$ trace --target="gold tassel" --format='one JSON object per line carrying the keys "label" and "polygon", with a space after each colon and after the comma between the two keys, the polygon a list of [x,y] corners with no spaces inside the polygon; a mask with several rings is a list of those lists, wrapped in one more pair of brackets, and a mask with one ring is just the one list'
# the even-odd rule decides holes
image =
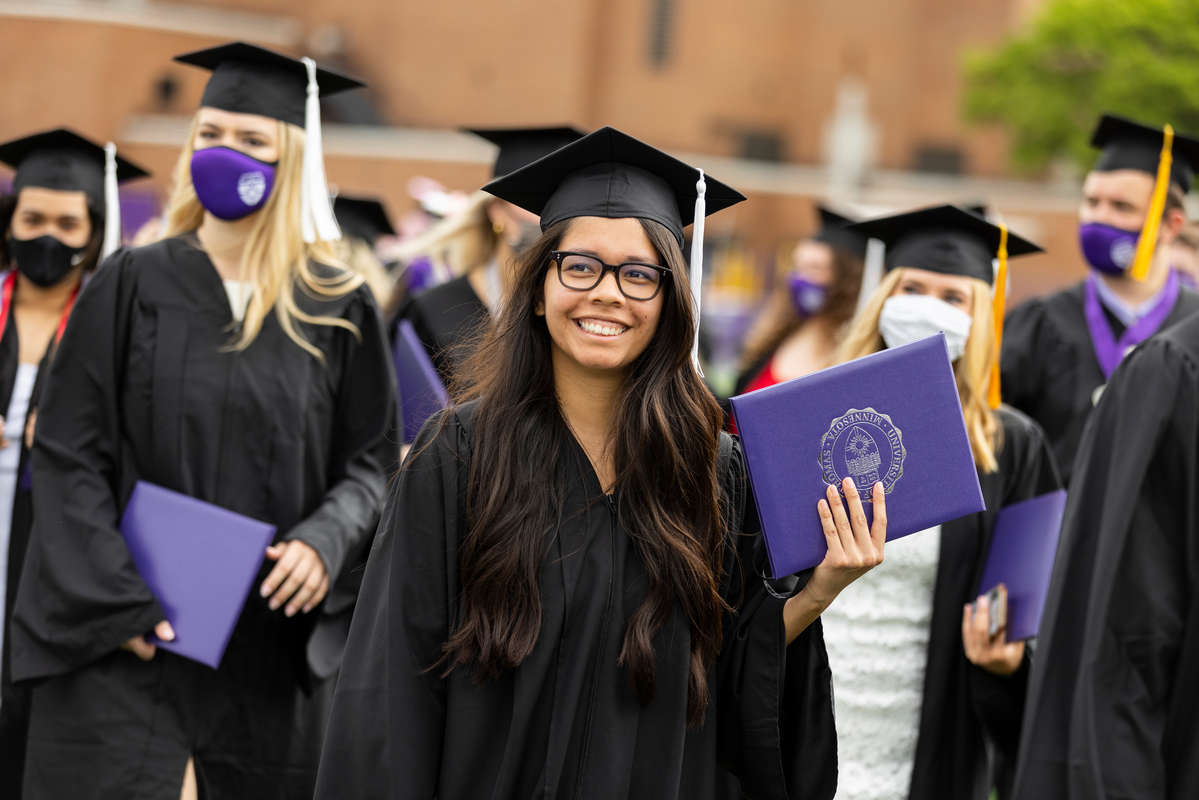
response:
{"label": "gold tassel", "polygon": [[1163,127],[1163,144],[1155,184],[1147,217],[1138,240],[1135,256],[1130,271],[1131,276],[1138,281],[1144,281],[1147,277],[1154,254],[1160,224],[1164,211],[1166,198],[1169,186],[1172,163],[1172,145],[1174,134],[1173,128],[1168,124]]}
{"label": "gold tassel", "polygon": [[992,368],[988,391],[988,404],[993,409],[997,409],[1001,402],[1000,369],[1000,359],[1006,296],[1007,266],[1008,255],[1007,248],[1008,231],[1006,225],[999,223],[1000,241],[997,255],[998,263],[998,272],[995,282],[993,298],[994,332],[994,347]]}

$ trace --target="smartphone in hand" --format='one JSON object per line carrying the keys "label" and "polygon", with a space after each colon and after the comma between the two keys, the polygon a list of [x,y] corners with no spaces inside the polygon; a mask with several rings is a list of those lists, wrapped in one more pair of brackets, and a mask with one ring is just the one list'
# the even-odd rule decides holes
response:
{"label": "smartphone in hand", "polygon": [[1002,583],[988,591],[985,595],[988,601],[989,612],[989,636],[994,637],[1002,630],[1006,628],[1007,597],[1006,588]]}

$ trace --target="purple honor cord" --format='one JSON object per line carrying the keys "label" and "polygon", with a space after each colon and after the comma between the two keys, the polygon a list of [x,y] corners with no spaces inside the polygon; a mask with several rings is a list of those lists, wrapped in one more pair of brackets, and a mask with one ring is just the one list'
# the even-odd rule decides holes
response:
{"label": "purple honor cord", "polygon": [[1179,295],[1181,286],[1177,273],[1171,271],[1159,298],[1150,311],[1126,329],[1122,336],[1116,339],[1105,316],[1095,283],[1099,278],[1093,274],[1088,277],[1085,289],[1085,316],[1096,356],[1105,378],[1109,379],[1129,349],[1136,346],[1156,333],[1169,315]]}

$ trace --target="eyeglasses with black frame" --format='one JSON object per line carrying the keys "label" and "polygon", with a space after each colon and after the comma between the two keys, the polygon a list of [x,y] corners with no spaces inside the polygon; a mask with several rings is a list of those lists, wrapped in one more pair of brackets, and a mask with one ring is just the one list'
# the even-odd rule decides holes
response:
{"label": "eyeglasses with black frame", "polygon": [[577,291],[588,291],[598,286],[607,272],[614,272],[619,291],[628,299],[641,301],[651,300],[657,295],[671,270],[667,267],[641,262],[626,262],[616,265],[608,264],[589,254],[570,251],[553,251],[550,255],[556,264],[559,281],[565,288]]}

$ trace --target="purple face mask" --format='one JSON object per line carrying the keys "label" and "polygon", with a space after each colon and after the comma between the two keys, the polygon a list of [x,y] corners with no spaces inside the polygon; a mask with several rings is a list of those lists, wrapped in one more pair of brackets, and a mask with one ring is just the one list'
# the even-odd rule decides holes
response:
{"label": "purple face mask", "polygon": [[1084,223],[1079,226],[1079,235],[1080,245],[1085,259],[1094,270],[1111,275],[1123,275],[1131,264],[1134,258],[1140,232],[1132,232],[1099,223]]}
{"label": "purple face mask", "polygon": [[214,147],[194,151],[190,166],[193,185],[199,200],[205,209],[222,220],[235,220],[240,219],[260,209],[271,194],[275,177],[275,165],[257,160],[245,154],[227,147]]}
{"label": "purple face mask", "polygon": [[814,283],[797,275],[790,277],[788,283],[794,307],[798,315],[802,318],[808,318],[821,312],[827,303],[828,293],[828,288],[821,284]]}

